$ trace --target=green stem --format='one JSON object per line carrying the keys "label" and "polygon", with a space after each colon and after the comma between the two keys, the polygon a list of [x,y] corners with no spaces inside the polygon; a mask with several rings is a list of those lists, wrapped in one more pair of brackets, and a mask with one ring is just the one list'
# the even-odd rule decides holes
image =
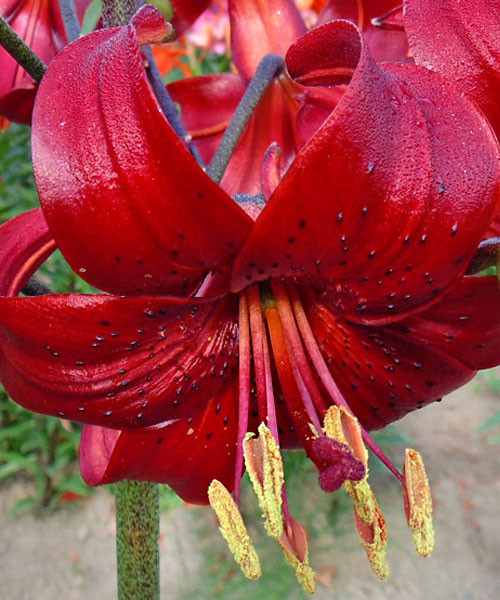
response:
{"label": "green stem", "polygon": [[35,81],[39,82],[42,78],[46,69],[46,66],[40,59],[26,44],[10,26],[4,18],[0,16],[0,44],[25,70]]}
{"label": "green stem", "polygon": [[159,600],[159,485],[154,483],[133,481],[123,481],[115,485],[117,557],[118,579],[118,600]]}
{"label": "green stem", "polygon": [[136,0],[103,0],[102,14],[104,27],[115,27],[125,25],[130,21],[130,19],[136,11]]}

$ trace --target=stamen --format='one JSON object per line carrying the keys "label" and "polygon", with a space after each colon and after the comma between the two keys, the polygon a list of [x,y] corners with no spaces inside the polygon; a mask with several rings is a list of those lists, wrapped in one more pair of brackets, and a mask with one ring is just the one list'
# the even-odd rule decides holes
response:
{"label": "stamen", "polygon": [[297,579],[302,586],[304,590],[310,594],[314,594],[315,588],[314,573],[310,567],[308,560],[308,553],[307,534],[305,528],[297,521],[291,518],[290,523],[286,525],[286,528],[280,540],[280,544],[284,552],[285,557],[294,569],[296,573]]}
{"label": "stamen", "polygon": [[[301,442],[308,455],[314,459],[314,454],[312,448],[312,443],[316,436],[311,428],[311,418],[308,412],[304,407],[304,397],[299,390],[297,380],[291,362],[280,317],[276,308],[266,308],[265,313],[272,345],[273,353],[281,387],[287,405],[288,411]],[[313,426],[316,431],[320,431],[321,427]],[[312,406],[312,403],[309,396],[309,401]]]}
{"label": "stamen", "polygon": [[259,438],[255,439],[253,433],[247,433],[243,443],[245,462],[250,479],[262,510],[267,534],[274,539],[279,540],[283,533],[282,495],[284,484],[284,469],[279,447],[273,435],[263,422],[259,427]]}
{"label": "stamen", "polygon": [[304,398],[304,403],[313,423],[319,431],[321,426],[316,410],[322,415],[325,411],[325,406],[322,398],[315,381],[307,358],[300,337],[287,293],[282,283],[272,281],[272,287],[273,293],[276,301],[276,305],[285,335],[286,344],[288,348],[290,360],[295,365],[297,370],[305,383],[312,399],[314,406]]}
{"label": "stamen", "polygon": [[249,311],[251,337],[252,343],[252,349],[256,383],[259,417],[261,421],[265,421],[267,408],[267,394],[268,388],[266,379],[265,356],[264,348],[266,333],[263,321],[260,294],[258,286],[253,286],[246,291],[247,295]]}
{"label": "stamen", "polygon": [[209,501],[216,514],[220,524],[219,530],[227,542],[230,550],[246,577],[252,579],[258,579],[261,575],[261,569],[259,560],[243,521],[242,517],[237,506],[228,490],[219,481],[214,479],[211,483],[208,490]]}
{"label": "stamen", "polygon": [[242,446],[245,435],[248,430],[248,421],[250,390],[250,339],[248,305],[246,295],[242,292],[239,296],[239,393],[238,416],[238,430],[235,469],[235,479],[234,490],[236,503],[238,504],[239,500],[241,485],[241,481],[243,470],[243,450]]}
{"label": "stamen", "polygon": [[[287,289],[291,302],[296,321],[300,331],[302,339],[306,347],[312,362],[323,384],[336,405],[345,407],[349,413],[353,413],[333,378],[320,351],[295,286],[289,282]],[[363,439],[366,444],[374,453],[399,480],[403,483],[403,476],[376,443],[368,432],[360,424]]]}
{"label": "stamen", "polygon": [[408,448],[406,452],[404,468],[403,472],[405,480],[403,486],[406,513],[408,523],[413,532],[414,545],[417,552],[422,557],[429,557],[434,547],[434,531],[432,521],[432,500],[429,483],[421,455],[416,451]]}
{"label": "stamen", "polygon": [[368,454],[363,444],[361,428],[357,419],[346,409],[333,406],[326,412],[324,432],[327,436],[343,444],[347,444],[352,449],[354,456],[365,466],[365,475],[360,481],[348,480],[344,482],[343,487],[353,501],[355,522],[360,542],[364,547],[373,570],[384,581],[388,575],[388,567],[386,559],[387,533],[385,525],[385,520],[380,510],[375,496],[368,482]]}

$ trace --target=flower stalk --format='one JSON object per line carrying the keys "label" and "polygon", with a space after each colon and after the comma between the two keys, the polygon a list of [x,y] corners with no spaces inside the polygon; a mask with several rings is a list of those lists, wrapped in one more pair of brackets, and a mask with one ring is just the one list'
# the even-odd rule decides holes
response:
{"label": "flower stalk", "polygon": [[103,0],[102,18],[104,27],[115,27],[128,24],[130,19],[136,11],[136,4],[135,0]]}
{"label": "flower stalk", "polygon": [[116,484],[115,488],[118,589],[118,600],[159,600],[159,550],[158,546],[159,526],[159,485],[150,482],[124,481]]}
{"label": "flower stalk", "polygon": [[41,81],[46,69],[46,65],[28,46],[10,26],[4,18],[0,16],[0,44],[33,78],[37,82]]}
{"label": "flower stalk", "polygon": [[81,30],[74,2],[74,0],[59,0],[59,6],[69,44],[79,38]]}

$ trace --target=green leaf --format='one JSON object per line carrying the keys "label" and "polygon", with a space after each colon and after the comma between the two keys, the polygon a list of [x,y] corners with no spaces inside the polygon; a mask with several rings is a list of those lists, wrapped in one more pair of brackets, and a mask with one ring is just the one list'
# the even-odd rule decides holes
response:
{"label": "green leaf", "polygon": [[81,33],[82,36],[92,32],[95,28],[98,22],[101,15],[102,9],[102,4],[101,0],[93,0],[86,10],[82,26]]}

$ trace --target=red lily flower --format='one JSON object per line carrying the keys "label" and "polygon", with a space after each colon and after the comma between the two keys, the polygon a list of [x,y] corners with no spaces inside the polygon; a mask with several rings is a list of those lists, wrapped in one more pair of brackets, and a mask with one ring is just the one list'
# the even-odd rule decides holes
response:
{"label": "red lily flower", "polygon": [[[52,63],[40,86],[33,118],[33,157],[42,208],[16,218],[1,228],[0,261],[5,265],[0,289],[0,378],[10,396],[26,408],[86,423],[80,456],[83,476],[92,485],[128,478],[166,482],[188,501],[206,503],[208,483],[217,508],[233,514],[230,502],[213,478],[237,492],[242,469],[243,449],[257,489],[261,486],[260,468],[279,474],[277,443],[286,448],[300,443],[321,471],[320,483],[327,492],[349,483],[362,542],[375,565],[386,540],[382,514],[372,499],[368,523],[355,486],[365,486],[366,457],[354,432],[343,436],[327,407],[336,404],[357,417],[365,430],[379,428],[444,395],[469,380],[477,370],[500,363],[500,316],[488,308],[499,295],[495,278],[467,278],[462,275],[498,205],[499,151],[497,140],[477,108],[438,75],[412,65],[376,65],[356,27],[344,21],[333,22],[304,36],[287,55],[290,72],[310,83],[336,84],[340,71],[347,90],[323,126],[297,156],[282,180],[269,167],[263,184],[271,193],[267,204],[255,221],[205,174],[164,119],[144,73],[139,44],[164,38],[156,12],[146,7],[125,27],[98,31],[65,48]],[[17,297],[18,291],[57,243],[76,272],[108,294]],[[310,582],[303,527],[291,518],[285,505],[283,527],[273,511],[281,500],[279,476],[272,495],[261,489],[271,535],[278,539],[302,578]],[[430,537],[418,503],[427,481],[417,453],[410,454],[404,475],[391,465],[364,430],[364,438],[405,484],[409,519],[428,554]],[[196,294],[206,277],[219,278],[217,299]],[[261,443],[250,437],[260,421]],[[65,101],[53,103],[56,92]]]}
{"label": "red lily flower", "polygon": [[[58,0],[0,0],[0,13],[17,33],[44,62],[49,63],[52,59],[67,43],[67,39],[59,7]],[[31,120],[31,116],[37,84],[24,70],[4,49],[0,46],[0,71],[3,75],[0,79],[0,115],[11,121],[29,124]],[[75,3],[78,16],[82,20],[90,0],[77,0]],[[0,118],[2,129],[8,124],[6,120]]]}

